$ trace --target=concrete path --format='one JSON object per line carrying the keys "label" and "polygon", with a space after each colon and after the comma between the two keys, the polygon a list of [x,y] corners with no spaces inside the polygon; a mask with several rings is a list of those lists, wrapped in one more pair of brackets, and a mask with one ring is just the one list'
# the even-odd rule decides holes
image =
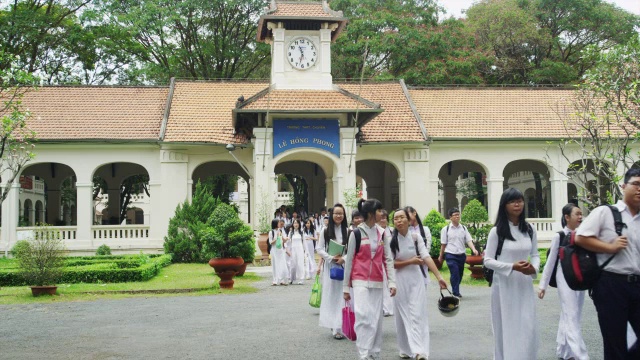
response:
{"label": "concrete path", "polygon": [[[190,297],[142,298],[51,304],[0,306],[0,359],[205,359],[290,359],[323,360],[356,359],[355,344],[347,340],[338,341],[331,338],[329,331],[318,327],[318,310],[308,306],[311,283],[281,287],[271,287],[267,268],[259,268],[265,279],[256,284],[261,289],[257,294]],[[445,318],[437,310],[436,303],[437,295],[432,287],[428,293],[431,340],[431,359],[491,359],[493,344],[489,313],[489,287],[462,287],[464,298],[457,317]],[[539,359],[555,359],[555,339],[559,310],[557,292],[551,288],[544,301],[538,301],[538,315],[541,337]],[[586,300],[583,331],[592,360],[602,359],[602,347],[594,308],[591,301]],[[398,359],[395,340],[395,321],[393,317],[384,318],[383,359]]]}

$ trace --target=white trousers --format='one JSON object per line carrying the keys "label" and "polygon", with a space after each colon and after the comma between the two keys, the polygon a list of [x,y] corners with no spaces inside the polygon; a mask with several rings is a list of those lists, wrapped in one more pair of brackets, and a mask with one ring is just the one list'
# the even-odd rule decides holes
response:
{"label": "white trousers", "polygon": [[368,356],[379,357],[382,343],[382,321],[383,293],[384,289],[380,288],[353,287],[353,291],[355,320],[355,331],[357,336],[356,343],[358,354],[362,359]]}

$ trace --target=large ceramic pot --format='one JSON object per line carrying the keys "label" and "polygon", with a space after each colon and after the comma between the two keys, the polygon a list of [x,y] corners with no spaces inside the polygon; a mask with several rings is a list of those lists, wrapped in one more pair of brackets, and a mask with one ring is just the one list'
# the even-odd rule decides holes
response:
{"label": "large ceramic pot", "polygon": [[244,261],[240,256],[235,258],[213,258],[209,261],[209,265],[214,268],[214,270],[221,280],[219,281],[220,288],[232,289],[234,283],[233,278],[238,272],[240,268],[244,263]]}
{"label": "large ceramic pot", "polygon": [[266,260],[269,258],[269,254],[267,250],[268,248],[267,244],[268,238],[268,233],[263,233],[265,234],[259,234],[258,245],[260,250],[262,254],[262,260]]}
{"label": "large ceramic pot", "polygon": [[242,266],[241,265],[236,276],[243,276],[245,272],[248,265],[253,263],[250,262],[244,262]]}
{"label": "large ceramic pot", "polygon": [[32,294],[35,297],[42,295],[55,295],[57,291],[57,286],[31,286]]}
{"label": "large ceramic pot", "polygon": [[483,267],[482,268],[483,260],[483,256],[479,255],[475,256],[476,255],[468,255],[465,262],[469,265],[469,270],[471,271],[471,275],[470,276],[475,279],[482,279],[484,278]]}

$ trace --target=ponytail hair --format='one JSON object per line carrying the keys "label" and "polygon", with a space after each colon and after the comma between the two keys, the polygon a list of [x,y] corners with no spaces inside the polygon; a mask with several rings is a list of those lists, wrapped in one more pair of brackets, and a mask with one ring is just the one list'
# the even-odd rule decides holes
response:
{"label": "ponytail hair", "polygon": [[571,216],[571,215],[573,208],[577,208],[578,206],[573,203],[567,203],[562,209],[562,213],[561,224],[563,228],[567,226],[567,222],[565,216]]}
{"label": "ponytail hair", "polygon": [[372,198],[366,200],[360,199],[358,203],[358,211],[362,214],[365,219],[365,221],[368,220],[369,216],[373,216],[375,220],[376,211],[383,208],[382,203],[376,199]]}
{"label": "ponytail hair", "polygon": [[420,234],[422,237],[425,244],[426,246],[426,234],[424,228],[424,227],[418,213],[417,212],[412,206],[406,206],[404,209],[406,215],[409,219],[410,213],[415,213],[415,218],[420,230]]}
{"label": "ponytail hair", "polygon": [[[395,259],[397,252],[399,252],[398,232],[397,228],[394,227],[392,238],[390,242],[390,247],[393,253]],[[405,212],[405,215],[408,215],[405,209],[401,208],[398,209],[394,211],[394,216],[400,211]]]}

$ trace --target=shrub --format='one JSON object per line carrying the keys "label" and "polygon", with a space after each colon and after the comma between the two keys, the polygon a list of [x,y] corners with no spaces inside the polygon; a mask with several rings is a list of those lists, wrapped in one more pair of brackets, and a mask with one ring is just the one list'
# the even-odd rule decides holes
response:
{"label": "shrub", "polygon": [[242,257],[247,262],[253,261],[255,250],[255,244],[254,235],[252,229],[241,220],[233,208],[226,204],[219,204],[209,219],[207,226],[202,232],[203,254],[209,258],[219,258]]}
{"label": "shrub", "polygon": [[[146,281],[151,279],[156,276],[160,269],[171,263],[171,255],[165,255],[153,256],[144,255],[148,258],[148,262],[141,264],[141,259],[139,255],[134,255],[109,261],[108,259],[95,258],[95,263],[85,257],[78,259],[70,259],[66,261],[67,266],[61,269],[59,283],[110,283],[123,282]],[[5,286],[15,286],[30,285],[20,273],[12,269],[7,269],[0,272],[0,285]]]}
{"label": "shrub", "polygon": [[[465,206],[461,214],[461,223],[466,225],[470,234],[474,240],[474,244],[479,252],[486,246],[486,239],[488,235],[488,230],[481,224],[488,221],[488,213],[486,209],[477,199],[473,199]],[[492,226],[489,226],[489,231]]]}
{"label": "shrub", "polygon": [[54,285],[60,277],[64,262],[63,245],[58,233],[45,229],[42,231],[37,231],[34,239],[29,242],[29,246],[25,246],[21,249],[17,258],[21,276],[28,285],[35,286]]}
{"label": "shrub", "polygon": [[111,251],[110,247],[105,244],[99,246],[96,251],[96,255],[100,256],[101,255],[111,255]]}
{"label": "shrub", "polygon": [[442,228],[447,225],[446,219],[436,210],[433,208],[423,220],[423,225],[428,227],[432,237],[432,242],[429,250],[431,257],[438,257],[440,253],[441,245],[441,241],[440,236]]}
{"label": "shrub", "polygon": [[29,250],[30,246],[30,243],[26,240],[20,240],[15,243],[11,250],[11,254],[16,258],[18,258],[22,252]]}
{"label": "shrub", "polygon": [[203,263],[209,260],[203,256],[201,235],[206,226],[207,221],[218,205],[221,202],[211,194],[207,187],[198,182],[191,202],[187,201],[177,207],[173,218],[170,219],[168,233],[164,241],[164,249],[166,254],[172,254],[172,258],[174,262],[196,262]]}

